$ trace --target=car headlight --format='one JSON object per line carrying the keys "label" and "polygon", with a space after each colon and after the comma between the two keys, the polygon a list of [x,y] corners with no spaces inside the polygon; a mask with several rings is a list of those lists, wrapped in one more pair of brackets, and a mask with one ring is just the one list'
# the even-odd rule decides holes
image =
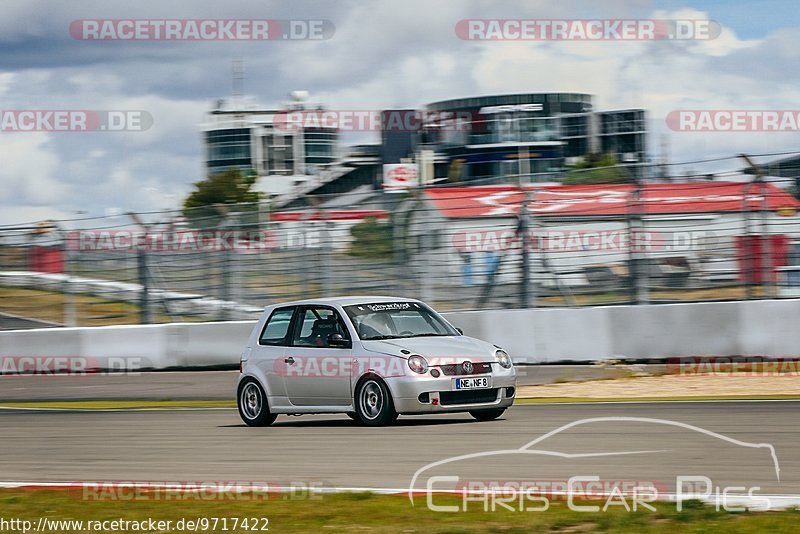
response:
{"label": "car headlight", "polygon": [[428,364],[427,360],[423,357],[419,355],[412,355],[407,360],[409,368],[416,373],[420,374],[424,374],[428,369]]}
{"label": "car headlight", "polygon": [[503,349],[499,349],[494,353],[501,367],[508,369],[512,367],[512,363],[511,359],[507,353]]}

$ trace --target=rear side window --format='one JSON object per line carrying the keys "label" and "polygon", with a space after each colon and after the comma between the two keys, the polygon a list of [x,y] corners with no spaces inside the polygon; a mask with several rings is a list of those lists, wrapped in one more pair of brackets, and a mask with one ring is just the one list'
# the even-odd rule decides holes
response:
{"label": "rear side window", "polygon": [[286,308],[279,308],[273,311],[266,323],[259,340],[259,344],[264,345],[288,345],[287,336],[292,317],[295,309],[293,306]]}

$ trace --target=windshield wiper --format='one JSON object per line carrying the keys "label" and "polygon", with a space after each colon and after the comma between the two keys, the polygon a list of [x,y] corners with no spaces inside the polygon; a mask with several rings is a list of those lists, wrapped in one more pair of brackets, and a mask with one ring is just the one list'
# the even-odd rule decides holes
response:
{"label": "windshield wiper", "polygon": [[377,336],[374,336],[361,339],[364,340],[377,340],[392,339],[396,339],[400,337],[401,336],[385,335],[381,335]]}
{"label": "windshield wiper", "polygon": [[448,336],[452,334],[425,333],[421,333],[423,334],[416,334],[408,336],[400,336],[404,338],[421,337],[431,337],[444,336]]}

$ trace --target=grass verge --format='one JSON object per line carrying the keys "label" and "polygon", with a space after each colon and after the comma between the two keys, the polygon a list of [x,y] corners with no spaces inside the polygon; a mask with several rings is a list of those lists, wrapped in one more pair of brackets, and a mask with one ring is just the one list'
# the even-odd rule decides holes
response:
{"label": "grass verge", "polygon": [[[621,505],[609,507],[605,512],[586,513],[570,510],[563,501],[551,501],[548,510],[540,512],[499,510],[485,513],[481,502],[468,502],[466,511],[455,513],[436,512],[427,509],[425,497],[416,498],[416,507],[411,506],[406,496],[363,493],[312,495],[271,494],[268,498],[256,498],[251,494],[241,494],[229,500],[164,499],[156,500],[145,498],[124,501],[100,500],[85,500],[82,490],[42,490],[0,489],[0,509],[4,518],[30,521],[34,528],[42,517],[50,521],[38,532],[79,532],[76,524],[52,524],[54,520],[84,521],[80,527],[86,532],[87,521],[140,520],[172,521],[162,532],[178,532],[179,520],[208,521],[210,526],[200,531],[251,532],[255,529],[233,528],[233,518],[246,518],[276,533],[368,531],[392,533],[587,532],[603,531],[628,533],[723,532],[730,533],[795,532],[800,518],[800,512],[793,510],[774,512],[724,512],[695,501],[684,502],[684,510],[679,512],[674,504],[658,503],[655,510],[628,511]],[[456,505],[463,510],[463,502],[459,497],[436,495],[433,503],[439,506]],[[223,529],[223,517],[228,521]],[[211,528],[216,518],[216,529]]]}
{"label": "grass verge", "polygon": [[[12,287],[0,287],[0,311],[31,319],[65,324],[66,295],[60,292]],[[85,294],[76,294],[72,296],[75,309],[75,315],[78,326],[140,325],[140,306],[129,303],[109,300]],[[170,322],[175,319],[157,311],[154,315],[154,321],[158,323]],[[180,317],[180,320],[189,322],[207,320],[200,317]]]}

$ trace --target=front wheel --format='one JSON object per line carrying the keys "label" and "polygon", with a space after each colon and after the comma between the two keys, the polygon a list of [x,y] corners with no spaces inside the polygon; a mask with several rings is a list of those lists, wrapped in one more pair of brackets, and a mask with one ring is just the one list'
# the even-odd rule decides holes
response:
{"label": "front wheel", "polygon": [[505,408],[498,409],[478,410],[469,412],[472,417],[479,421],[488,421],[496,419],[500,417],[505,412]]}
{"label": "front wheel", "polygon": [[384,382],[376,378],[369,377],[362,381],[356,392],[355,406],[357,416],[361,423],[367,426],[384,426],[390,424],[396,420],[398,415],[394,408],[393,402],[388,389]]}
{"label": "front wheel", "polygon": [[237,399],[238,410],[241,418],[248,426],[267,426],[273,423],[276,419],[277,415],[269,412],[266,394],[258,381],[252,378],[246,378],[239,384]]}

